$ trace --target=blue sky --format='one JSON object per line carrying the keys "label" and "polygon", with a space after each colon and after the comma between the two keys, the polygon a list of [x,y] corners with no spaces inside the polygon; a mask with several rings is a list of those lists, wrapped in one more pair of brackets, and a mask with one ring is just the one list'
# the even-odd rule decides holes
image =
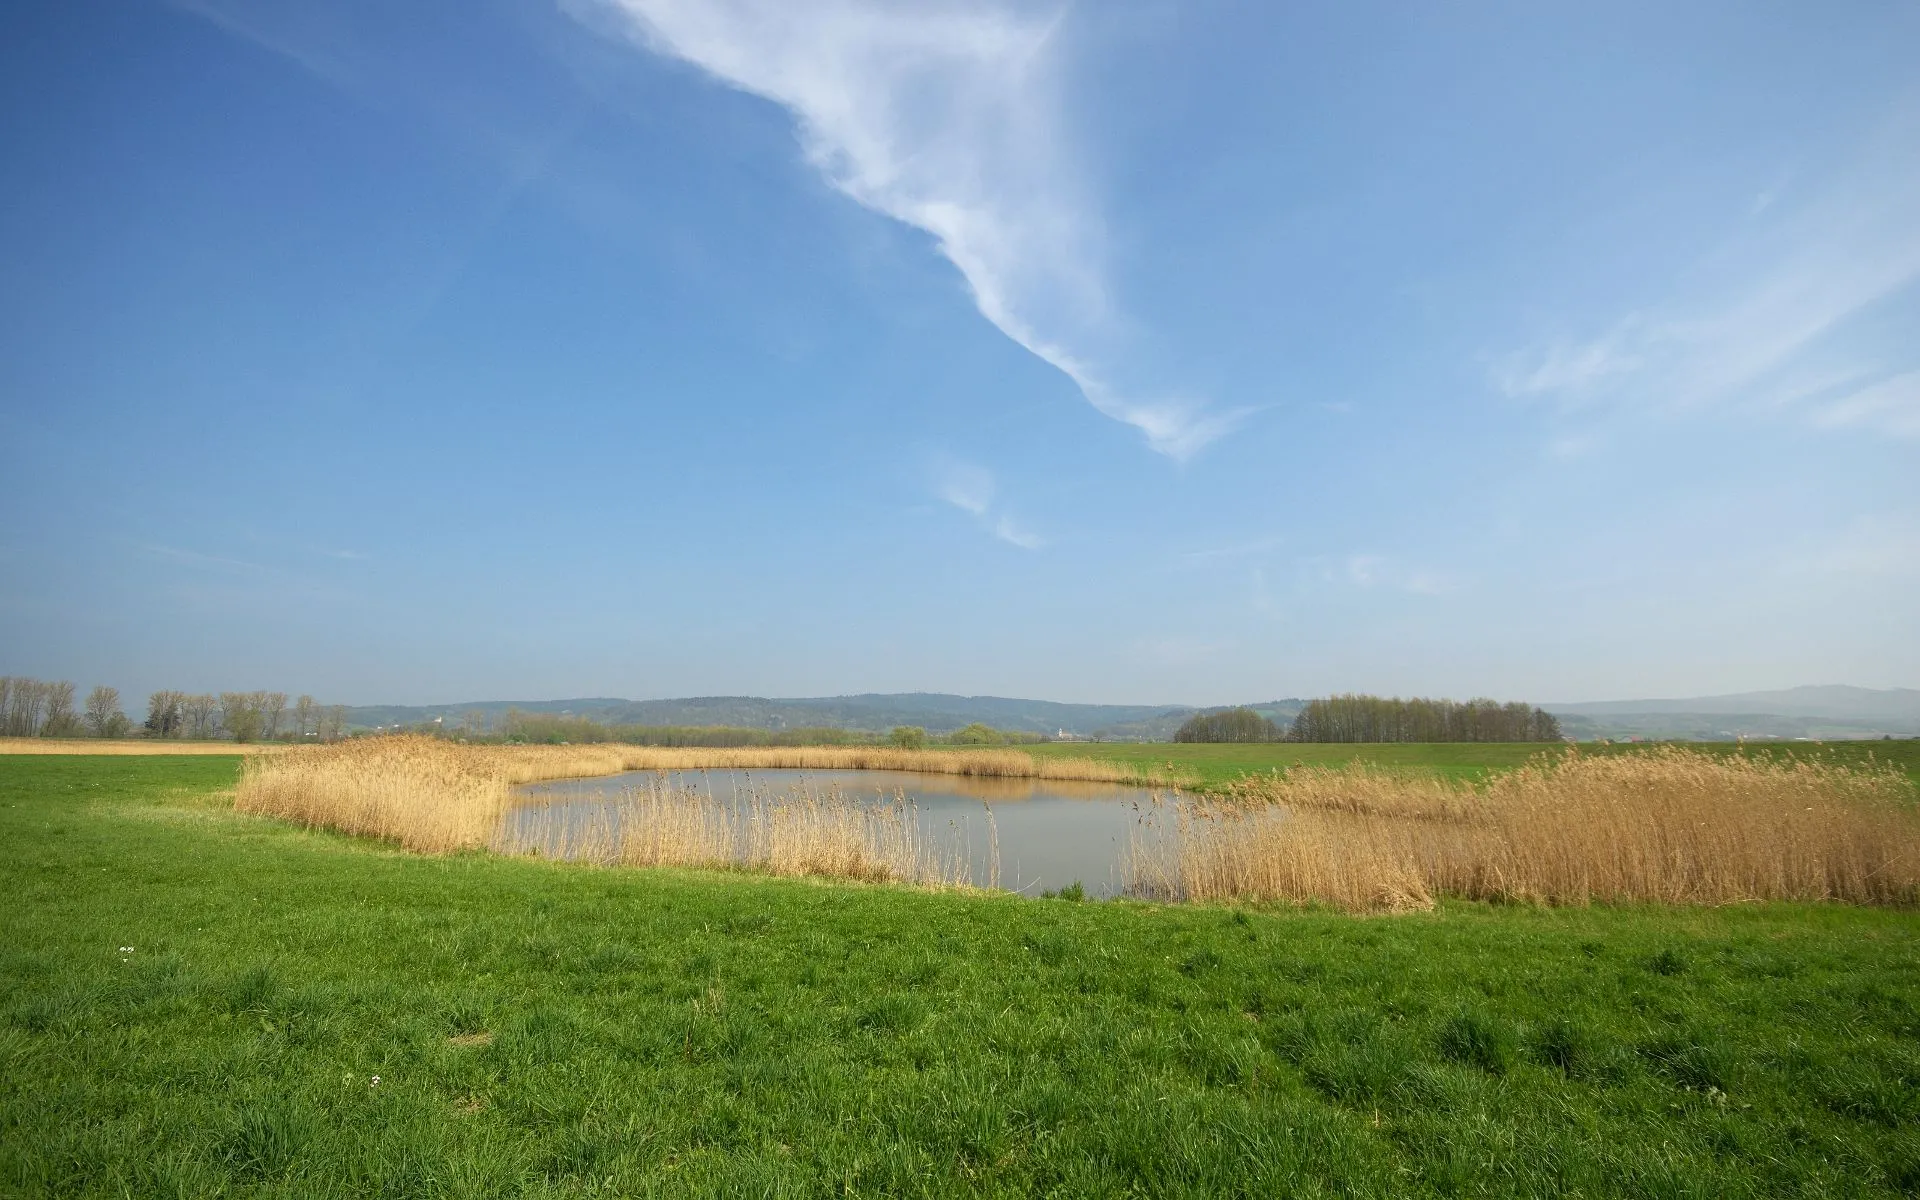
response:
{"label": "blue sky", "polygon": [[24,0],[0,16],[0,460],[11,516],[0,536],[0,671],[147,689],[275,688],[341,702],[932,690],[1090,701],[1215,703],[1350,690],[1554,700],[1702,693],[1818,682],[1920,684],[1920,10],[1911,5],[891,4],[870,0],[341,0]]}

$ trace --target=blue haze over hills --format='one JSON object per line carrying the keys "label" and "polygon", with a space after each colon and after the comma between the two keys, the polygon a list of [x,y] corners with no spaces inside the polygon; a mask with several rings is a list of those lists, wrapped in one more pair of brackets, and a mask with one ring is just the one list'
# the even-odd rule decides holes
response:
{"label": "blue haze over hills", "polygon": [[[480,714],[496,722],[510,710],[589,717],[602,723],[663,726],[731,726],[759,729],[831,728],[876,731],[899,725],[918,725],[939,734],[976,722],[1007,730],[1052,735],[1060,733],[1122,740],[1166,740],[1186,718],[1205,709],[1181,705],[1120,705],[1074,704],[988,696],[906,693],[787,699],[735,696],[632,701],[610,697],[541,701],[493,701],[437,706],[364,706],[348,709],[351,723],[363,727],[406,725]],[[1738,736],[1788,738],[1854,738],[1920,735],[1920,690],[1820,686],[1706,697],[1545,704],[1572,737],[1653,737],[1722,740]],[[1285,725],[1305,701],[1294,697],[1246,705]]]}

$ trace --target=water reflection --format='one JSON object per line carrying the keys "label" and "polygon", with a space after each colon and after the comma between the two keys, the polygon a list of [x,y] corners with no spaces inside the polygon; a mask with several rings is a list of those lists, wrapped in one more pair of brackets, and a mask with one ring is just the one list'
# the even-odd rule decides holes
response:
{"label": "water reflection", "polygon": [[637,772],[617,776],[548,782],[520,788],[521,802],[505,816],[497,844],[504,851],[566,856],[587,845],[602,846],[621,840],[622,813],[632,813],[635,799],[690,792],[737,816],[778,797],[803,801],[839,797],[860,805],[907,813],[925,853],[939,860],[940,876],[1032,894],[1080,882],[1090,895],[1109,896],[1124,890],[1128,852],[1137,841],[1164,836],[1161,807],[1174,793],[1102,783],[921,774],[908,772],[786,770]]}

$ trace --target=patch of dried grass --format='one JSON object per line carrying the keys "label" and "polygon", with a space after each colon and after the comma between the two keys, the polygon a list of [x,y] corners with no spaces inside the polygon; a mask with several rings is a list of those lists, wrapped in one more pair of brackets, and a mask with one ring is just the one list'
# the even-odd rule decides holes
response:
{"label": "patch of dried grass", "polygon": [[0,738],[0,755],[251,755],[277,753],[291,748],[283,744],[219,742],[193,742],[158,739],[66,739],[37,738]]}

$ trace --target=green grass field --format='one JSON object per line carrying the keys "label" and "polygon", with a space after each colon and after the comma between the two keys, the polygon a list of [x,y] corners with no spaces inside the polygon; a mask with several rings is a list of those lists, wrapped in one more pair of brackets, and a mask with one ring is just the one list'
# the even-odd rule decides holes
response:
{"label": "green grass field", "polygon": [[1198,1195],[1273,1196],[1890,1196],[1920,1191],[1920,914],[1814,906],[1552,911],[1467,905],[1393,918],[1047,901],[771,880],[726,873],[611,871],[474,855],[434,860],[231,814],[219,796],[238,769],[228,758],[0,758],[0,1192],[27,1196]]}
{"label": "green grass field", "polygon": [[[1356,744],[1306,743],[1229,744],[1157,743],[1050,743],[1021,747],[1039,755],[1108,759],[1194,778],[1202,790],[1216,790],[1247,772],[1282,771],[1293,765],[1342,766],[1355,761],[1458,779],[1479,779],[1490,773],[1517,767],[1540,755],[1565,753],[1561,746],[1533,743],[1406,743]],[[1688,743],[1688,748],[1713,753],[1813,757],[1855,766],[1877,761],[1898,766],[1920,785],[1920,739],[1901,740],[1755,744],[1743,748],[1733,743]],[[1626,754],[1647,752],[1649,745],[1579,745],[1579,754]]]}

